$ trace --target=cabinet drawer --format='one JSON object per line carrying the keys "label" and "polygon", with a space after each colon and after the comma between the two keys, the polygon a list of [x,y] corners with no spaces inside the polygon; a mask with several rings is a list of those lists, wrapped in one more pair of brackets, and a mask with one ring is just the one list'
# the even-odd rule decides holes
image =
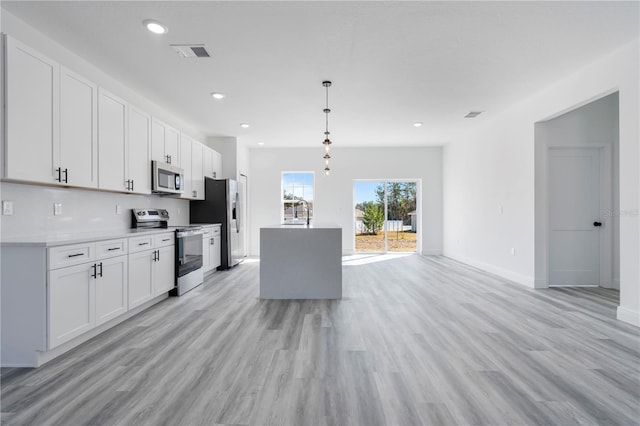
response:
{"label": "cabinet drawer", "polygon": [[212,234],[210,234],[214,237],[219,237],[221,234],[221,226],[216,226],[212,228]]}
{"label": "cabinet drawer", "polygon": [[208,237],[212,236],[213,228],[211,227],[204,227],[203,230],[203,239],[205,239]]}
{"label": "cabinet drawer", "polygon": [[132,238],[129,239],[129,253],[134,253],[151,249],[154,247],[154,236],[150,235],[148,236],[144,236]]}
{"label": "cabinet drawer", "polygon": [[175,245],[175,233],[173,232],[169,232],[167,233],[159,234],[154,236],[155,238],[155,243],[154,247],[158,247],[156,248],[167,246]]}
{"label": "cabinet drawer", "polygon": [[48,250],[49,262],[49,269],[51,270],[69,266],[76,265],[93,260],[97,257],[95,255],[96,249],[95,242],[86,243],[63,246],[51,248]]}
{"label": "cabinet drawer", "polygon": [[96,259],[103,259],[128,254],[128,243],[127,239],[116,239],[114,240],[100,241],[96,243]]}

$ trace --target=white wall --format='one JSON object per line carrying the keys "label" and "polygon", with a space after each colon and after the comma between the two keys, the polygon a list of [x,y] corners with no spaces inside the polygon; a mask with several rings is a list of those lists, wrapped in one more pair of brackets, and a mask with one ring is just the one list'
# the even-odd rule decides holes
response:
{"label": "white wall", "polygon": [[249,196],[251,207],[249,211],[250,255],[259,255],[259,227],[280,223],[281,171],[315,171],[314,221],[338,223],[343,229],[343,254],[353,253],[353,180],[358,179],[422,179],[422,254],[442,254],[442,148],[332,148],[331,176],[324,176],[323,149],[319,148],[279,149],[250,149],[250,173]]}
{"label": "white wall", "polygon": [[[619,99],[617,91],[562,115],[543,122],[535,123],[535,141],[536,187],[535,191],[536,217],[535,237],[536,241],[536,260],[535,267],[536,287],[547,287],[547,226],[546,220],[548,215],[547,194],[548,183],[546,179],[548,147],[553,146],[582,147],[607,146],[612,159],[609,165],[613,184],[607,193],[611,200],[602,199],[603,210],[600,217],[593,218],[604,222],[601,232],[605,233],[610,229],[612,234],[611,249],[613,275],[607,278],[600,284],[605,287],[619,288],[620,275],[619,264],[620,257],[619,220],[619,115],[618,107]],[[611,205],[604,205],[609,200]]]}
{"label": "white wall", "polygon": [[[617,318],[640,325],[640,223],[639,210],[640,164],[638,119],[640,115],[639,96],[639,42],[637,40],[622,47],[572,75],[504,112],[493,117],[488,112],[483,126],[447,145],[443,153],[444,235],[444,254],[450,256],[530,286],[534,285],[535,213],[534,192],[534,123],[573,109],[615,91],[619,91],[620,207],[620,305]],[[510,250],[513,246],[516,255],[511,257]],[[504,214],[499,213],[500,205],[504,206]]]}
{"label": "white wall", "polygon": [[[2,182],[2,200],[11,200],[14,204],[14,214],[10,216],[1,216],[0,231],[3,240],[11,238],[87,232],[94,231],[119,231],[131,228],[131,208],[163,208],[168,210],[171,218],[170,226],[184,225],[189,223],[189,201],[159,196],[151,196],[115,193],[76,189],[48,187]],[[53,203],[62,203],[63,215],[53,216]],[[116,214],[116,205],[121,205],[122,213]]]}

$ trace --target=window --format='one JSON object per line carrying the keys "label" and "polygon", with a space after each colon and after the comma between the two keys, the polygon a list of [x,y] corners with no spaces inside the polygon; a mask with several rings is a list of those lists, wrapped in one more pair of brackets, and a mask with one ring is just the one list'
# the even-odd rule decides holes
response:
{"label": "window", "polygon": [[[281,213],[282,222],[287,222],[295,220],[306,221],[307,213],[306,209],[308,204],[308,210],[309,218],[313,219],[314,191],[314,172],[282,172]],[[305,200],[306,204],[300,201]]]}

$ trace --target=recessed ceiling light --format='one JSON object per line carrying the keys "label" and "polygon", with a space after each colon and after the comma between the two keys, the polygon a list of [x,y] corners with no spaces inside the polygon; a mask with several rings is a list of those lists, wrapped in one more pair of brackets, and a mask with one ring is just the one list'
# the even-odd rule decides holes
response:
{"label": "recessed ceiling light", "polygon": [[143,21],[143,25],[150,31],[156,34],[164,34],[168,32],[168,28],[159,22],[157,21],[148,19]]}
{"label": "recessed ceiling light", "polygon": [[211,95],[214,98],[220,100],[218,99],[222,99],[226,96],[222,93],[216,92],[212,92]]}
{"label": "recessed ceiling light", "polygon": [[415,127],[420,127],[424,124],[421,122],[414,122],[413,125]]}
{"label": "recessed ceiling light", "polygon": [[244,128],[248,128],[251,126],[247,123],[242,123],[241,122],[240,127]]}
{"label": "recessed ceiling light", "polygon": [[258,142],[257,145],[262,146],[264,145],[264,142]]}

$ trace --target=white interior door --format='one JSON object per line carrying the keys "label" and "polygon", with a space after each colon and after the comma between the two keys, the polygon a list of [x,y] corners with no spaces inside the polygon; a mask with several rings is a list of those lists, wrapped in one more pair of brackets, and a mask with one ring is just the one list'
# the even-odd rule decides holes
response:
{"label": "white interior door", "polygon": [[586,148],[550,148],[549,153],[549,237],[549,286],[600,286],[600,220],[600,149]]}

